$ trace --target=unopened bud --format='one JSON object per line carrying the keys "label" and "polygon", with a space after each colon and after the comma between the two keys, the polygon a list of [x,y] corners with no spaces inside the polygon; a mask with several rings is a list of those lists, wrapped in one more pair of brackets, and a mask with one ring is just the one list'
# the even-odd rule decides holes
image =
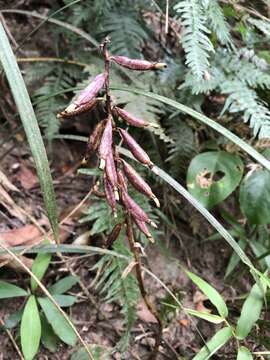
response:
{"label": "unopened bud", "polygon": [[127,192],[127,185],[125,177],[122,171],[120,170],[119,169],[117,173],[118,175],[118,182],[120,186],[120,187],[122,190]]}
{"label": "unopened bud", "polygon": [[154,164],[151,161],[148,155],[147,154],[134,139],[128,132],[120,128],[119,127],[119,131],[124,141],[127,145],[135,158],[143,164],[148,166],[151,168],[152,168]]}
{"label": "unopened bud", "polygon": [[95,128],[91,135],[89,137],[86,147],[85,155],[83,161],[83,163],[86,163],[91,154],[95,152],[97,149],[100,143],[103,132],[106,124],[106,120],[99,121]]}
{"label": "unopened bud", "polygon": [[146,236],[149,240],[150,241],[153,243],[154,243],[154,240],[152,236],[147,227],[146,223],[135,218],[134,217],[134,221],[137,226],[142,232],[142,233],[146,235]]}
{"label": "unopened bud", "polygon": [[143,179],[135,170],[135,169],[123,160],[122,159],[123,169],[127,177],[130,182],[136,189],[150,198],[155,202],[157,207],[161,207],[159,201],[152,191],[150,187]]}
{"label": "unopened bud", "polygon": [[95,97],[94,99],[78,107],[73,103],[69,105],[66,109],[58,114],[57,113],[57,118],[70,118],[89,111],[91,110],[97,105],[98,101]]}
{"label": "unopened bud", "polygon": [[127,57],[123,56],[110,56],[109,60],[113,61],[119,65],[132,70],[142,71],[153,70],[157,70],[166,68],[168,66],[164,63],[154,62],[150,62],[145,60],[135,59],[131,59]]}
{"label": "unopened bud", "polygon": [[104,188],[106,199],[109,205],[112,209],[112,210],[114,217],[117,217],[116,210],[116,201],[114,192],[112,186],[107,178],[105,174],[104,175],[103,181],[104,183]]}
{"label": "unopened bud", "polygon": [[122,200],[127,212],[128,210],[133,218],[143,222],[145,222],[149,224],[155,228],[157,228],[157,225],[151,220],[150,220],[148,216],[142,208],[128,195],[126,191],[123,191],[122,194]]}
{"label": "unopened bud", "polygon": [[103,169],[104,169],[106,161],[106,159],[108,155],[112,150],[112,120],[110,115],[107,120],[105,128],[102,135],[99,147],[100,164],[100,168]]}
{"label": "unopened bud", "polygon": [[117,224],[116,224],[111,232],[108,237],[106,241],[106,247],[110,249],[113,244],[115,240],[117,240],[118,237],[121,231],[123,224],[121,223]]}
{"label": "unopened bud", "polygon": [[105,170],[107,178],[111,184],[115,195],[116,200],[119,200],[119,196],[117,186],[118,180],[115,163],[113,156],[112,151],[107,155],[106,160]]}
{"label": "unopened bud", "polygon": [[149,125],[147,122],[142,119],[138,118],[135,117],[126,111],[120,108],[115,106],[114,109],[118,116],[129,124],[136,127],[145,127]]}
{"label": "unopened bud", "polygon": [[96,97],[99,92],[103,87],[104,86],[107,75],[104,73],[97,75],[94,79],[85,89],[80,92],[77,98],[74,102],[77,108],[91,101]]}

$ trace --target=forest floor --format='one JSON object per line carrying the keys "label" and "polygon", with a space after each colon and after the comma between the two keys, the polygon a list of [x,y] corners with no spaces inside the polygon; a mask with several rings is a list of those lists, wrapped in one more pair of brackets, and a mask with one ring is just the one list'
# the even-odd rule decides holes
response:
{"label": "forest floor", "polygon": [[[170,234],[147,248],[147,262],[152,272],[174,292],[179,298],[183,306],[203,310],[215,311],[211,305],[184,274],[178,264],[183,264],[204,278],[217,288],[227,302],[232,313],[238,309],[235,305],[237,295],[229,281],[224,284],[224,274],[231,251],[223,240],[210,241],[206,239],[213,231],[207,223],[200,216],[189,209],[193,223],[189,224],[182,223],[180,219],[175,219],[177,228],[176,234]],[[19,191],[10,188],[0,195],[0,233],[10,240],[10,245],[27,244],[41,236],[40,231],[35,224],[29,220],[30,216],[35,219],[36,223],[46,229],[48,225],[44,211],[41,193],[30,152],[23,131],[16,132],[20,123],[14,116],[16,109],[3,79],[0,86],[5,90],[1,95],[0,103],[2,111],[0,141],[1,146],[0,157],[0,170]],[[92,284],[96,275],[91,269],[97,260],[97,256],[87,257],[69,256],[68,266],[66,261],[55,256],[49,271],[43,280],[48,286],[57,279],[70,273],[70,267],[80,278],[82,283],[90,292],[90,298],[78,285],[72,289],[79,301],[68,311],[85,342],[111,347],[118,341],[122,328],[122,316],[118,304],[104,304]],[[85,148],[80,142],[55,140],[49,152],[50,163],[53,174],[58,206],[61,211],[60,218],[64,218],[84,197],[90,189],[89,177],[76,174]],[[170,313],[165,326],[159,359],[190,359],[203,345],[202,338],[207,339],[214,334],[218,326],[209,324],[202,320],[188,317],[185,312],[178,310],[174,314]],[[154,342],[155,320],[141,301],[138,305],[138,318],[132,332],[132,339],[126,359],[146,359],[150,352]],[[37,36],[23,46],[17,56],[50,56],[50,51],[48,45],[46,27],[43,27]],[[6,16],[7,25],[17,43],[21,42],[25,36],[38,21],[14,16]],[[69,243],[89,229],[89,225],[79,224],[77,220],[82,212],[83,207],[65,222],[61,232],[63,242]],[[14,266],[1,266],[5,259],[1,259],[0,278],[25,288],[29,287],[29,278],[18,269],[14,270]],[[161,309],[161,302],[169,299],[163,287],[148,276],[145,276],[146,287],[153,302]],[[18,354],[5,331],[0,331],[0,359],[19,359]],[[54,354],[42,348],[37,359],[69,359],[74,350],[62,344]],[[4,321],[9,315],[22,306],[23,300],[1,300],[0,313],[0,321]],[[72,125],[64,123],[61,131],[66,132],[68,127],[73,134],[88,136],[90,129],[87,123]],[[235,359],[230,343],[214,358],[219,359]],[[234,276],[231,281],[237,281],[237,288],[245,293],[248,287],[248,282]],[[96,237],[90,240],[89,245],[102,246],[102,240]],[[19,340],[17,331],[12,331],[18,344]],[[2,199],[8,192],[11,202]],[[182,199],[178,207],[188,206]],[[113,358],[120,359],[121,355],[116,353]],[[42,8],[34,7],[36,11],[43,12]],[[9,139],[10,131],[14,132],[14,136]],[[27,72],[27,66],[21,67]],[[91,198],[86,204],[91,204]]]}

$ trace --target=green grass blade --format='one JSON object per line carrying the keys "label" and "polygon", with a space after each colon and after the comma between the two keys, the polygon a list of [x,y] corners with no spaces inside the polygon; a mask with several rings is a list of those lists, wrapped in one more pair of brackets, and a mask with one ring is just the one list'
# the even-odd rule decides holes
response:
{"label": "green grass blade", "polygon": [[2,24],[0,24],[0,59],[12,92],[25,131],[36,166],[43,196],[49,220],[55,236],[57,239],[58,227],[56,204],[55,197],[50,170],[45,148],[43,142],[38,124],[25,84],[19,68]]}
{"label": "green grass blade", "polygon": [[253,158],[266,168],[266,169],[270,171],[270,161],[260,154],[251,146],[234,134],[221,125],[202,114],[182,104],[163,96],[137,89],[127,88],[121,88],[112,86],[111,89],[114,90],[118,90],[130,92],[137,94],[146,96],[166,104],[169,105],[182,112],[189,115],[194,118],[210,127],[218,132],[234,143],[241,148]]}

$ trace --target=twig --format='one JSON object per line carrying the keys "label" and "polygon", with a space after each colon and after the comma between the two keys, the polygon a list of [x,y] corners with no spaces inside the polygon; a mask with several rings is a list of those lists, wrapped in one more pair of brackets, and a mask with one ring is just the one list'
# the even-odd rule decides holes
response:
{"label": "twig", "polygon": [[156,318],[158,326],[156,333],[155,345],[152,354],[150,355],[149,360],[155,360],[157,356],[159,348],[162,338],[162,330],[163,328],[161,320],[157,311],[154,305],[150,301],[146,291],[143,279],[142,272],[142,265],[139,250],[135,243],[131,217],[128,213],[126,216],[127,231],[127,235],[131,250],[133,254],[136,263],[135,267],[136,271],[136,276],[138,283],[141,295],[148,309],[152,314]]}

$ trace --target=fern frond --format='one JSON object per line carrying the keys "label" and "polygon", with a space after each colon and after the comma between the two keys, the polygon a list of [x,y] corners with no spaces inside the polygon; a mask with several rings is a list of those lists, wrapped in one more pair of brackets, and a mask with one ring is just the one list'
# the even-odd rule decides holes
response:
{"label": "fern frond", "polygon": [[245,122],[249,122],[250,127],[253,129],[254,136],[259,136],[259,138],[265,138],[270,137],[270,111],[263,103],[259,98],[256,92],[248,87],[242,82],[238,80],[229,81],[229,80],[224,82],[221,86],[221,91],[225,94],[229,94],[224,106],[223,112],[228,110],[232,113],[243,112],[244,114],[243,118]]}
{"label": "fern frond", "polygon": [[[101,258],[99,262],[95,265],[93,269],[103,269],[102,275],[100,277],[96,286],[101,295],[103,295],[105,302],[109,303],[116,302],[120,304],[122,313],[124,317],[124,324],[125,330],[119,342],[117,343],[116,348],[123,352],[127,349],[129,342],[132,327],[137,317],[136,312],[137,305],[140,295],[137,281],[133,274],[129,273],[127,276],[123,277],[123,273],[128,265],[127,261],[123,259],[106,255]],[[113,250],[120,254],[128,256],[132,259],[132,255],[128,249],[123,237],[121,237],[114,243]]]}
{"label": "fern frond", "polygon": [[206,25],[207,18],[201,3],[199,0],[192,0],[181,1],[173,7],[180,16],[181,22],[184,27],[184,32],[182,42],[186,55],[186,63],[194,75],[199,79],[203,79],[205,72],[208,71],[210,53],[215,51],[214,50],[213,46],[207,35],[210,32]]}
{"label": "fern frond", "polygon": [[228,23],[227,23],[222,9],[217,0],[212,0],[208,2],[208,7],[206,11],[209,23],[210,28],[213,30],[221,44],[226,45],[232,44],[232,39],[230,35],[230,31]]}
{"label": "fern frond", "polygon": [[270,22],[262,20],[260,20],[252,18],[248,18],[248,22],[253,25],[260,31],[268,38],[270,38]]}
{"label": "fern frond", "polygon": [[126,15],[122,16],[119,13],[115,12],[106,14],[106,15],[102,21],[102,30],[99,35],[103,38],[103,37],[109,35],[112,41],[111,43],[110,50],[114,54],[126,56],[132,58],[142,58],[142,48],[144,43],[148,37],[141,24],[134,18]]}

